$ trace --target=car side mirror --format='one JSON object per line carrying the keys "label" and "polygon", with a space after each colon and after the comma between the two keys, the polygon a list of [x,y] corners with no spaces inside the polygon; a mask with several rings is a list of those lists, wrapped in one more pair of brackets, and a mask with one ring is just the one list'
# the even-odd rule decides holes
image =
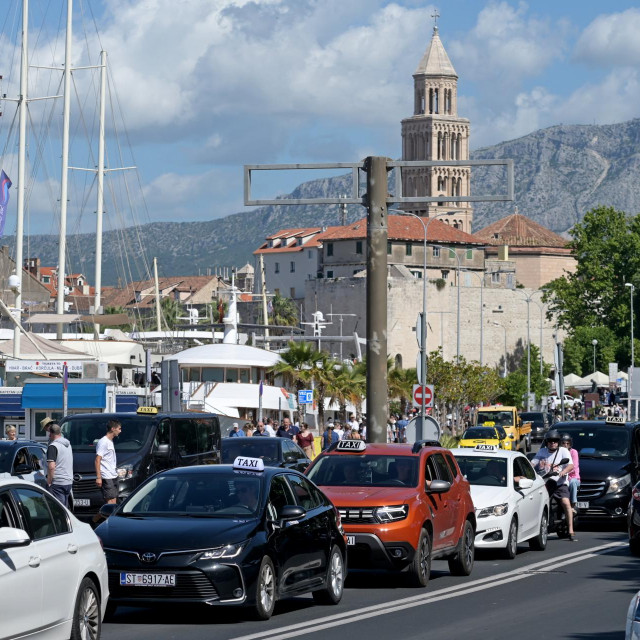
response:
{"label": "car side mirror", "polygon": [[451,486],[451,482],[440,480],[432,480],[430,484],[427,488],[427,493],[444,493],[450,490]]}
{"label": "car side mirror", "polygon": [[164,459],[169,458],[170,450],[170,444],[159,444],[156,448],[153,455],[157,458]]}
{"label": "car side mirror", "polygon": [[519,488],[522,489],[528,489],[532,487],[534,483],[534,481],[528,478],[521,478],[518,483]]}
{"label": "car side mirror", "polygon": [[13,474],[16,475],[28,474],[32,472],[33,470],[32,466],[28,464],[19,464],[14,467],[14,471]]}
{"label": "car side mirror", "polygon": [[9,527],[2,527],[0,530],[0,550],[11,548],[27,546],[32,542],[27,532],[21,529]]}
{"label": "car side mirror", "polygon": [[100,515],[104,517],[105,519],[112,515],[118,506],[118,504],[114,503],[107,503],[102,505],[99,511]]}
{"label": "car side mirror", "polygon": [[295,520],[303,518],[306,514],[306,510],[302,507],[295,505],[286,505],[281,509],[280,516],[280,521],[288,521]]}

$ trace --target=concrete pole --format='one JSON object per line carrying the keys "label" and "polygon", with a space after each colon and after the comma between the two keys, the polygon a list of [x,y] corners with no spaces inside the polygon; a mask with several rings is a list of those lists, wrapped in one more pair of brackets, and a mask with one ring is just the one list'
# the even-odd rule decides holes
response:
{"label": "concrete pole", "polygon": [[19,145],[18,168],[17,207],[16,245],[16,274],[18,278],[18,289],[15,294],[16,324],[14,328],[14,341],[13,354],[14,358],[19,358],[21,349],[21,334],[20,330],[21,321],[23,271],[24,199],[26,191],[25,178],[26,146],[27,99],[28,83],[28,63],[27,56],[28,34],[28,0],[23,0],[21,59],[19,108]]}
{"label": "concrete pole", "polygon": [[[57,314],[61,315],[65,313],[64,302],[65,295],[66,253],[66,232],[67,220],[69,136],[70,114],[71,82],[71,55],[73,0],[67,0],[67,15],[65,49],[64,76],[62,157],[61,174],[60,223],[58,265],[58,271]],[[57,328],[57,339],[61,341],[63,332],[63,323],[58,323]]]}
{"label": "concrete pole", "polygon": [[530,297],[527,297],[527,411],[530,412],[531,410],[531,358],[530,346],[531,344],[530,337]]}
{"label": "concrete pole", "polygon": [[[260,276],[261,280],[262,304],[263,311],[264,333],[265,338],[269,338],[268,319],[268,311],[266,289],[266,277],[263,254],[260,254],[259,259]],[[264,348],[269,351],[270,345],[269,341],[265,339],[264,344]]]}
{"label": "concrete pole", "polygon": [[454,253],[458,259],[457,280],[458,280],[457,285],[457,353],[456,358],[459,363],[460,355],[460,312],[461,312],[460,305],[460,276],[461,276],[459,255],[458,257],[456,252],[454,248]]}
{"label": "concrete pole", "polygon": [[364,170],[367,175],[366,203],[368,208],[367,225],[367,299],[366,303],[367,321],[367,430],[370,441],[374,443],[385,443],[388,414],[387,345],[387,245],[388,239],[387,192],[387,158],[370,156],[364,160]]}
{"label": "concrete pole", "polygon": [[155,256],[153,260],[154,272],[155,301],[156,310],[157,328],[158,333],[162,330],[161,313],[160,299],[159,288],[158,273],[157,264],[157,259]]}

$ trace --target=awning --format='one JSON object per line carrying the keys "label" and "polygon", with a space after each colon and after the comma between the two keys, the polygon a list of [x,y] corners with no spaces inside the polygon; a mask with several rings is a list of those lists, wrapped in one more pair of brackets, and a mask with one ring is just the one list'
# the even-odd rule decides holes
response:
{"label": "awning", "polygon": [[25,321],[26,323],[35,324],[68,324],[82,320],[82,316],[77,314],[65,314],[43,313],[39,313],[28,317]]}
{"label": "awning", "polygon": [[[22,408],[29,409],[63,409],[63,383],[31,383],[27,382],[23,388],[22,399]],[[77,409],[106,408],[106,383],[75,383],[68,386],[68,409]]]}

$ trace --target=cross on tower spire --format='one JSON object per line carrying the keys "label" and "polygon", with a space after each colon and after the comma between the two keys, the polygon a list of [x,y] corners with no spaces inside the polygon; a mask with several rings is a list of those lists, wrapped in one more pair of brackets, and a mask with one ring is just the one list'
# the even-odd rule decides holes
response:
{"label": "cross on tower spire", "polygon": [[437,20],[440,16],[440,15],[437,8],[435,8],[433,14],[432,12],[431,16],[434,20],[434,32],[438,32]]}

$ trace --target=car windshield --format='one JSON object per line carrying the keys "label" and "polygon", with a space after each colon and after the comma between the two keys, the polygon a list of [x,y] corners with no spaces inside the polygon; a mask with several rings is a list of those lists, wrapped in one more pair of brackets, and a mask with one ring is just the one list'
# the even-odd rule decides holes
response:
{"label": "car windshield", "polygon": [[569,427],[557,425],[558,430],[563,434],[568,433],[572,438],[572,447],[576,449],[581,457],[598,458],[625,459],[629,456],[630,432],[626,429],[603,424],[599,425],[576,425]]}
{"label": "car windshield", "polygon": [[2,446],[0,448],[0,473],[11,473],[11,464],[13,460],[14,450],[13,446],[8,447]]}
{"label": "car windshield", "polygon": [[134,516],[165,517],[255,517],[258,513],[261,495],[261,478],[239,471],[230,471],[226,473],[173,473],[156,476],[142,486],[131,495],[118,512],[119,516],[128,517]]}
{"label": "car windshield", "polygon": [[513,420],[511,411],[478,411],[477,416],[477,423],[479,426],[488,423],[494,423],[490,426],[511,426]]}
{"label": "car windshield", "polygon": [[[63,436],[69,440],[74,451],[79,452],[95,452],[96,444],[106,433],[106,426],[108,421],[114,419],[113,416],[102,414],[95,414],[87,417],[70,417],[61,424]],[[120,415],[117,419],[122,426],[122,431],[113,441],[117,453],[134,452],[140,450],[149,437],[150,432],[155,428],[156,422],[148,417],[133,415],[128,416]]]}
{"label": "car windshield", "polygon": [[383,455],[350,455],[338,454],[322,456],[308,472],[309,479],[319,486],[371,486],[375,487],[406,486],[414,487],[418,485],[418,457]]}
{"label": "car windshield", "polygon": [[498,439],[498,435],[495,428],[489,428],[477,427],[468,429],[463,433],[462,439]]}
{"label": "car windshield", "polygon": [[273,465],[279,463],[279,452],[280,442],[276,438],[253,437],[249,438],[224,438],[222,441],[222,462],[230,464],[239,456],[243,456],[262,459],[266,465]]}
{"label": "car windshield", "polygon": [[507,487],[507,462],[505,458],[474,456],[457,455],[455,456],[462,473],[471,485],[488,486],[494,486]]}
{"label": "car windshield", "polygon": [[524,412],[520,414],[520,416],[523,422],[530,422],[533,426],[538,427],[544,427],[544,421],[543,414],[538,412]]}

